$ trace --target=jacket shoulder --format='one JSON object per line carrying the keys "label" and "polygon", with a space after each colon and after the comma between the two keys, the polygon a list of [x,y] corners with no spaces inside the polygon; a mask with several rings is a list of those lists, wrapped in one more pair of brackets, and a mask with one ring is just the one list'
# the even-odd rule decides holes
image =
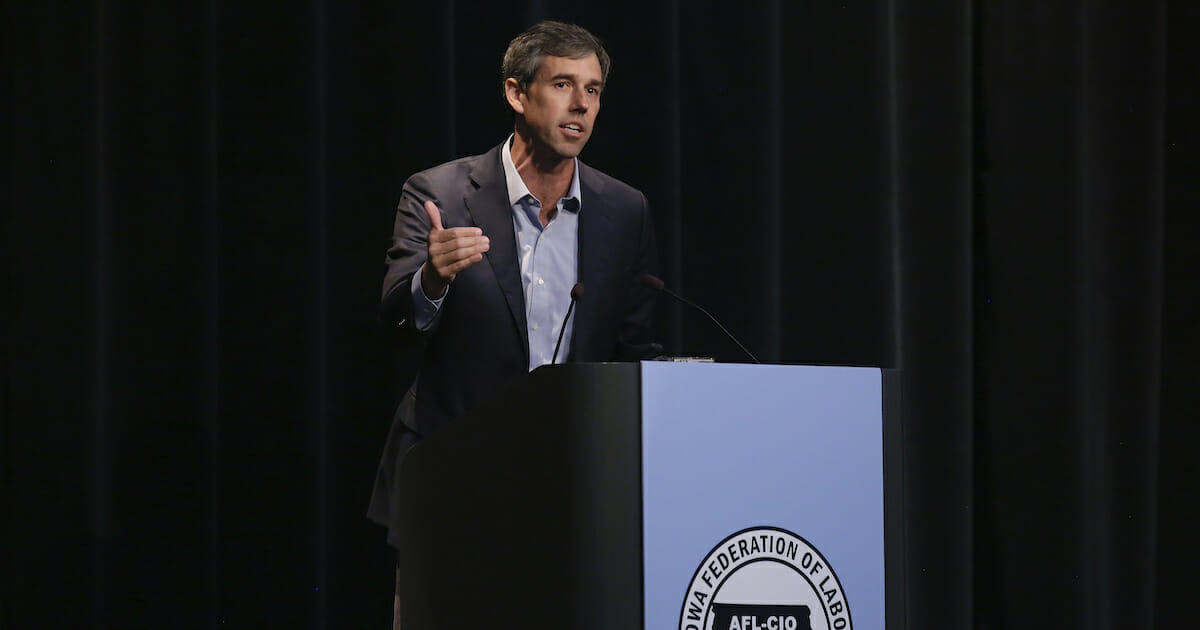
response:
{"label": "jacket shoulder", "polygon": [[500,171],[498,148],[482,154],[459,158],[418,172],[410,176],[405,183],[405,187],[423,192],[435,193],[462,186],[471,180],[473,174],[477,175],[488,170],[489,161],[495,161],[494,170]]}
{"label": "jacket shoulder", "polygon": [[636,188],[620,180],[586,164],[581,161],[580,165],[581,185],[608,198],[624,203],[644,203],[645,198],[643,193]]}

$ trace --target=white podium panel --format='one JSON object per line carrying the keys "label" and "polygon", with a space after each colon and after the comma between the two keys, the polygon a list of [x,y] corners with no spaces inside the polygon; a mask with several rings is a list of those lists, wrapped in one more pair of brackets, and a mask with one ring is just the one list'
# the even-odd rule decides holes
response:
{"label": "white podium panel", "polygon": [[644,627],[648,629],[723,630],[812,630],[884,628],[883,402],[881,369],[869,368],[647,362],[642,364],[642,436]]}

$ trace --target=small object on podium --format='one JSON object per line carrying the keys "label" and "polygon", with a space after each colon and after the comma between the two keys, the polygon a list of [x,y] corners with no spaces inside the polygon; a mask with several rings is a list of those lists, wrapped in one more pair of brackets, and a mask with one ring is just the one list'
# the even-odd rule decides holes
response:
{"label": "small object on podium", "polygon": [[671,356],[659,356],[651,360],[656,361],[661,361],[679,363],[713,363],[715,362],[714,358],[710,357]]}

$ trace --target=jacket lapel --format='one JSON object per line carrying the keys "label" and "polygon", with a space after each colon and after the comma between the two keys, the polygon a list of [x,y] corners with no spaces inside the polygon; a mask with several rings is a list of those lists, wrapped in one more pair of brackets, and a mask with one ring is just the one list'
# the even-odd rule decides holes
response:
{"label": "jacket lapel", "polygon": [[464,203],[475,222],[490,239],[490,249],[485,255],[499,284],[522,341],[528,363],[528,335],[525,309],[511,208],[507,204],[508,195],[499,152],[504,144],[485,154],[472,168],[471,177],[476,189],[464,196]]}
{"label": "jacket lapel", "polygon": [[590,168],[579,162],[580,173],[581,207],[578,230],[578,279],[584,286],[584,294],[576,304],[575,319],[570,353],[578,360],[594,360],[586,350],[583,355],[577,354],[581,342],[585,343],[594,325],[603,301],[613,299],[612,295],[605,295],[614,268],[611,261],[615,231],[612,209],[607,198],[603,193],[603,182],[595,176]]}

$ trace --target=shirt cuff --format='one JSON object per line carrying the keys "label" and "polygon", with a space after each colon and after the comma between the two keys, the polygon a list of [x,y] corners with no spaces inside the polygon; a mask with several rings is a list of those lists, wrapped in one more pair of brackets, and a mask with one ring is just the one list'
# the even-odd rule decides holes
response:
{"label": "shirt cuff", "polygon": [[434,300],[428,298],[421,285],[421,270],[419,269],[413,276],[411,288],[413,303],[413,318],[415,326],[418,330],[423,332],[428,331],[434,322],[441,305],[448,294],[449,286],[441,298]]}

